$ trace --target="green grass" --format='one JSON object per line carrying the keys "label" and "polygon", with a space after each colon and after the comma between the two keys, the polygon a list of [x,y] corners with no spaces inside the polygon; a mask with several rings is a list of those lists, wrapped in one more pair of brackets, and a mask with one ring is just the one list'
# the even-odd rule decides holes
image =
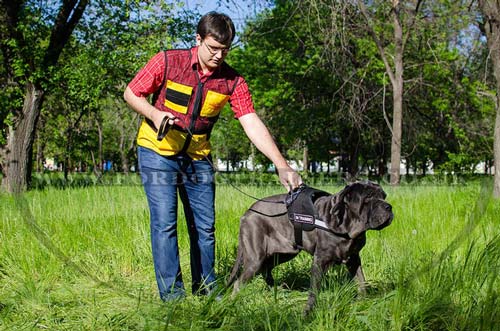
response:
{"label": "green grass", "polygon": [[[17,199],[6,195],[0,197],[0,330],[300,330],[500,330],[500,278],[500,203],[489,199],[476,181],[466,185],[407,185],[396,188],[385,187],[389,201],[393,204],[395,216],[393,224],[380,232],[368,232],[367,244],[362,252],[365,275],[370,284],[368,295],[358,297],[355,284],[349,281],[344,267],[333,268],[325,279],[316,309],[307,317],[301,316],[307,297],[311,258],[302,252],[297,258],[275,269],[276,288],[268,289],[262,279],[257,278],[249,284],[233,299],[227,292],[221,301],[190,295],[179,303],[162,303],[158,298],[151,260],[147,204],[141,186],[91,186],[80,188],[34,190]],[[254,201],[229,186],[220,184],[217,188],[217,272],[222,282],[227,275],[235,258],[239,218]],[[190,284],[188,238],[182,213],[179,221],[181,260],[186,286]],[[260,197],[282,192],[281,186],[253,185],[241,186],[244,192]],[[329,185],[316,186],[334,193],[342,187]]]}

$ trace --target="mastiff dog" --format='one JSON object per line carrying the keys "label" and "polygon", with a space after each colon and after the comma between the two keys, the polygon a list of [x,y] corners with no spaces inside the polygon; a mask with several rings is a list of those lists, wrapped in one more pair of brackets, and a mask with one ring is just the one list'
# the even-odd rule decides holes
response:
{"label": "mastiff dog", "polygon": [[[380,230],[389,225],[393,219],[392,206],[385,200],[386,194],[378,184],[367,181],[360,181],[349,184],[335,195],[312,189],[310,196],[310,206],[315,215],[291,214],[289,202],[291,194],[281,194],[262,199],[253,204],[240,220],[239,239],[236,260],[227,282],[228,287],[234,284],[233,295],[238,291],[240,286],[256,275],[262,274],[268,285],[273,286],[272,269],[277,265],[293,259],[302,249],[313,256],[309,296],[305,310],[306,315],[314,306],[316,301],[316,294],[319,289],[322,277],[329,267],[339,264],[345,264],[351,276],[357,279],[360,291],[364,292],[366,286],[359,253],[365,244],[367,230]],[[303,222],[308,226],[301,229],[294,221]]]}

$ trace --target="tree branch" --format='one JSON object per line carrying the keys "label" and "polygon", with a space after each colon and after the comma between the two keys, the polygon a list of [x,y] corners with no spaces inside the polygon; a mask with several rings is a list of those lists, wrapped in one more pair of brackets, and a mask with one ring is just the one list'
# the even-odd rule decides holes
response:
{"label": "tree branch", "polygon": [[63,49],[77,24],[81,18],[89,0],[69,0],[63,2],[58,14],[50,36],[50,41],[45,54],[42,70],[45,70],[56,64]]}
{"label": "tree branch", "polygon": [[390,64],[387,58],[384,47],[382,43],[376,34],[374,29],[373,24],[365,6],[362,0],[357,0],[358,6],[367,23],[368,32],[371,34],[374,41],[379,51],[382,60],[385,66],[388,75],[391,82],[395,82],[395,76]]}

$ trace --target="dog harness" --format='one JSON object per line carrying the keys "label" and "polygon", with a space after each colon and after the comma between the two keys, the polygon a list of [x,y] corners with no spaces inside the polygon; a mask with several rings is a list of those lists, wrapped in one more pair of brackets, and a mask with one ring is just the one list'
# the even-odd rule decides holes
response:
{"label": "dog harness", "polygon": [[295,246],[297,248],[302,248],[302,235],[303,231],[311,231],[317,228],[331,232],[327,225],[319,216],[318,212],[314,206],[314,203],[319,197],[331,195],[329,193],[310,187],[302,183],[300,186],[292,191],[290,191],[286,197],[285,202],[289,219],[294,226]]}

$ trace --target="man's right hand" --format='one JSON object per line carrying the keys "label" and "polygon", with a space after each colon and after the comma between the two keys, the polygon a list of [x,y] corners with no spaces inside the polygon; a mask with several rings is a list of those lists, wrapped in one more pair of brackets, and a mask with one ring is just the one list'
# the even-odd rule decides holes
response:
{"label": "man's right hand", "polygon": [[151,111],[149,118],[154,124],[157,131],[160,127],[165,116],[169,116],[169,125],[172,125],[179,122],[179,119],[175,117],[172,113],[160,111],[155,108],[155,109]]}

